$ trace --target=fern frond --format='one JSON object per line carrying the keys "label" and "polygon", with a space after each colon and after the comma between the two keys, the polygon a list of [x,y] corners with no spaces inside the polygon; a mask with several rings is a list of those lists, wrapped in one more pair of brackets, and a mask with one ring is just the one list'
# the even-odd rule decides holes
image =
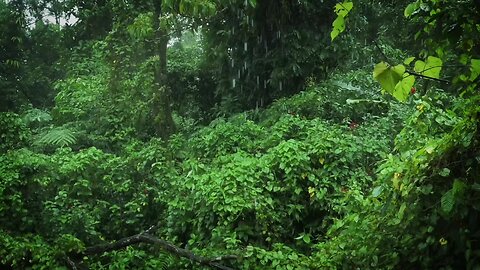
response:
{"label": "fern frond", "polygon": [[50,145],[54,146],[63,147],[72,145],[76,143],[76,138],[74,133],[70,130],[66,128],[61,127],[57,127],[49,130],[40,138],[39,143],[42,144]]}

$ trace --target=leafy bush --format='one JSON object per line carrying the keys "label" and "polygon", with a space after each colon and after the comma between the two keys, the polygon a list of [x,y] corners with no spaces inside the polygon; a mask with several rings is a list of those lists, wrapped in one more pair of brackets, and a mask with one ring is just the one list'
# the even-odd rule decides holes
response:
{"label": "leafy bush", "polygon": [[11,149],[19,148],[26,145],[28,138],[29,140],[30,132],[25,123],[17,114],[10,112],[0,112],[0,151],[5,152]]}

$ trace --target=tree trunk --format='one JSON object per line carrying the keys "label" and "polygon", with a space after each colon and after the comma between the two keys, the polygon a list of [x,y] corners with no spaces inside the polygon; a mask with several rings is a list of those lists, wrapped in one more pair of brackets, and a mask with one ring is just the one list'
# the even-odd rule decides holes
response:
{"label": "tree trunk", "polygon": [[163,15],[162,4],[162,0],[156,0],[154,10],[154,19],[155,39],[154,54],[159,57],[159,61],[156,67],[155,74],[155,86],[158,90],[158,92],[154,94],[153,103],[154,124],[155,126],[156,135],[165,140],[168,139],[171,134],[175,132],[175,125],[172,118],[171,101],[171,91],[166,82],[167,66],[167,46],[169,39],[167,30],[164,25],[161,24],[161,16]]}

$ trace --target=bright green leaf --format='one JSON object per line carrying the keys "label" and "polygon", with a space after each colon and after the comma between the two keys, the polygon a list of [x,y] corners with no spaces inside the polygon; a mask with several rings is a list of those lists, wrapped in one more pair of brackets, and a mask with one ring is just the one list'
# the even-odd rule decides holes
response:
{"label": "bright green leaf", "polygon": [[416,72],[429,77],[436,78],[438,79],[439,77],[442,66],[442,60],[439,58],[431,56],[429,56],[426,62],[419,60],[415,62],[415,66],[414,69]]}
{"label": "bright green leaf", "polygon": [[333,41],[339,34],[345,30],[345,26],[344,17],[340,16],[338,16],[333,23],[333,29],[331,33],[331,40]]}
{"label": "bright green leaf", "polygon": [[395,87],[402,78],[406,68],[402,65],[398,65],[393,67],[384,62],[381,62],[375,66],[373,74],[375,80],[379,82],[384,90],[391,94],[395,93]]}
{"label": "bright green leaf", "polygon": [[471,62],[471,66],[470,68],[471,74],[469,79],[472,81],[474,81],[480,74],[480,59],[472,59]]}
{"label": "bright green leaf", "polygon": [[404,63],[405,65],[409,65],[414,59],[415,61],[415,57],[410,57],[406,59],[405,58]]}
{"label": "bright green leaf", "polygon": [[340,16],[345,18],[352,9],[353,7],[353,2],[342,2],[344,3],[339,3],[335,5],[335,12],[340,18]]}
{"label": "bright green leaf", "polygon": [[397,84],[393,93],[392,94],[396,99],[403,102],[407,100],[413,86],[415,82],[415,77],[407,73],[403,73],[403,79],[399,82]]}

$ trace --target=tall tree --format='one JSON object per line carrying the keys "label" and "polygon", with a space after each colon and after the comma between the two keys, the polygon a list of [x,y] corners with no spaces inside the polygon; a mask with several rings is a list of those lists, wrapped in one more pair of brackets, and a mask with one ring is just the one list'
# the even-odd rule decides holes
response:
{"label": "tall tree", "polygon": [[329,39],[329,29],[331,22],[331,1],[249,1],[237,0],[220,2],[217,13],[210,21],[206,31],[210,60],[217,72],[219,80],[219,92],[222,96],[232,99],[243,108],[250,108],[267,104],[276,98],[297,92],[301,89],[306,78],[310,76],[321,77],[336,63],[329,57],[328,49]]}

